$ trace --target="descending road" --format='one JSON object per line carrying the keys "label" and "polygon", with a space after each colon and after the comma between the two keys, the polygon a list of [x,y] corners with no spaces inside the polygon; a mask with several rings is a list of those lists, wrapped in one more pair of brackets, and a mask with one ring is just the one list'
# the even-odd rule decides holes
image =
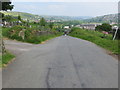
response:
{"label": "descending road", "polygon": [[36,45],[35,45],[24,43],[13,41],[6,41],[6,47],[14,53],[17,55],[16,60],[10,64],[9,64],[7,68],[3,69],[3,88],[117,88],[118,86],[118,61],[114,58],[111,56],[106,54],[104,50],[92,43],[87,41],[75,38],[68,36],[63,36],[50,40],[44,44]]}

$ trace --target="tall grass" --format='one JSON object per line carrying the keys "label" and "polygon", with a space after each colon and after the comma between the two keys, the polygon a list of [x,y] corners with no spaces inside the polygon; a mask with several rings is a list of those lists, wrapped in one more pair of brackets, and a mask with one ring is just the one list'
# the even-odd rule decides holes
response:
{"label": "tall grass", "polygon": [[100,32],[97,31],[87,30],[82,29],[78,28],[73,28],[71,31],[70,36],[76,37],[79,38],[90,41],[106,49],[111,51],[115,54],[120,54],[120,51],[118,47],[118,40],[114,40],[113,42],[112,37],[112,35],[106,35],[106,37],[104,37],[104,34]]}

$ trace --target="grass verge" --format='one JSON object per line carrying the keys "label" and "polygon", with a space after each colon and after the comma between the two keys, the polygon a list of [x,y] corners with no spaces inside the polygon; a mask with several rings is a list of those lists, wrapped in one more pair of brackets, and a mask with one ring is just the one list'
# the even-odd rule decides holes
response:
{"label": "grass verge", "polygon": [[112,37],[112,35],[108,35],[104,38],[103,39],[104,35],[104,34],[100,32],[97,31],[85,30],[78,28],[74,28],[70,31],[72,32],[68,35],[75,37],[90,41],[98,45],[98,46],[102,46],[101,47],[106,49],[110,51],[112,51],[113,55],[114,54],[120,55],[120,51],[118,47],[118,40],[114,40],[113,42]]}
{"label": "grass verge", "polygon": [[0,69],[2,66],[2,55],[0,55]]}
{"label": "grass verge", "polygon": [[0,65],[1,63],[0,68],[6,66],[15,56],[9,52],[7,52],[1,56],[0,55],[1,60],[0,58]]}

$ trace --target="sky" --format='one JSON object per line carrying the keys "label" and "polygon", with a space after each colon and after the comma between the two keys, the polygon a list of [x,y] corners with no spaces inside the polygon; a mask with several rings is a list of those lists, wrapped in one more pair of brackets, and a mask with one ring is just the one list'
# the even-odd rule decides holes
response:
{"label": "sky", "polygon": [[24,12],[40,15],[48,15],[65,16],[92,16],[92,17],[105,15],[108,14],[113,14],[118,12],[118,1],[120,0],[89,0],[89,3],[88,0],[59,0],[55,1],[57,0],[29,0],[29,3],[28,0],[14,0],[12,1],[14,6],[13,12],[14,11]]}
{"label": "sky", "polygon": [[119,2],[119,0],[12,0],[10,1],[17,2]]}

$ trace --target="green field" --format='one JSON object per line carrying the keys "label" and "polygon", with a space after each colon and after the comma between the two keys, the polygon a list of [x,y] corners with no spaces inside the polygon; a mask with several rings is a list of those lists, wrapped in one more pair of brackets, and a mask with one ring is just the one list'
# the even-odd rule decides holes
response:
{"label": "green field", "polygon": [[98,45],[98,46],[102,46],[101,47],[106,49],[110,51],[112,51],[113,54],[120,54],[120,51],[118,47],[118,40],[114,40],[113,42],[112,38],[112,34],[111,36],[110,34],[105,37],[104,38],[104,34],[100,32],[97,31],[85,30],[78,28],[73,28],[70,34],[68,35],[75,37],[90,41]]}
{"label": "green field", "polygon": [[0,11],[6,15],[10,15],[11,16],[16,17],[20,15],[22,18],[27,20],[28,19],[30,21],[39,20],[37,19],[41,18],[41,16],[28,13],[20,12],[6,11],[8,12],[2,11]]}

